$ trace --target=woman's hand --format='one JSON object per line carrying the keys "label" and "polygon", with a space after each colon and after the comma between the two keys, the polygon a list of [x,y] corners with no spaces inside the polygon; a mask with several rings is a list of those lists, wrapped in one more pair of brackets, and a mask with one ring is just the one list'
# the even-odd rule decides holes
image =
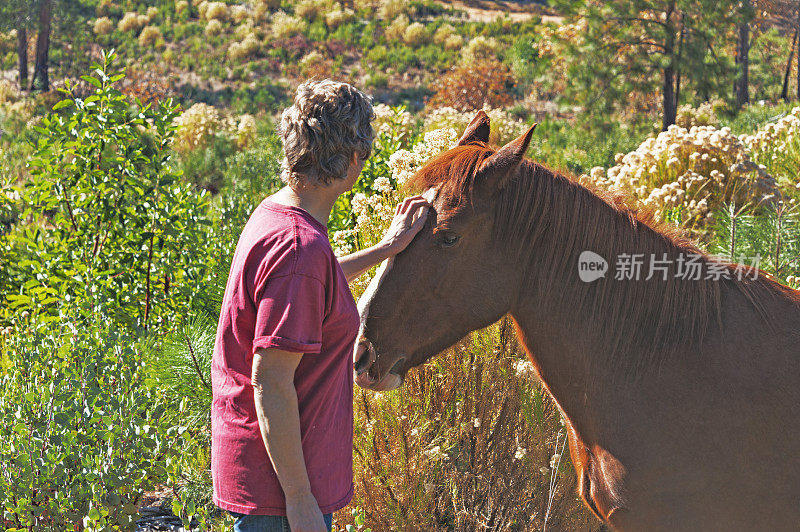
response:
{"label": "woman's hand", "polygon": [[420,196],[415,196],[406,199],[398,205],[393,219],[390,226],[378,244],[343,257],[337,258],[348,281],[351,282],[375,265],[397,254],[406,248],[423,226],[427,217],[429,206],[428,202]]}
{"label": "woman's hand", "polygon": [[385,248],[390,257],[399,253],[408,246],[415,236],[423,227],[428,214],[429,204],[422,196],[414,196],[406,199],[397,206],[392,222],[378,245]]}
{"label": "woman's hand", "polygon": [[327,532],[328,530],[320,509],[315,498],[311,491],[296,497],[286,496],[286,506],[287,518],[292,532]]}

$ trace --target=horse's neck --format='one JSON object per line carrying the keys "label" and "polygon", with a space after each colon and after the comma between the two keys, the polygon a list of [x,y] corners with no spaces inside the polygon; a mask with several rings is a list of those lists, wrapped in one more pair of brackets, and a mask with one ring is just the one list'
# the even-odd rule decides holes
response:
{"label": "horse's neck", "polygon": [[519,335],[535,366],[540,378],[573,426],[582,434],[602,439],[598,431],[610,421],[604,419],[609,413],[608,407],[618,402],[616,385],[613,373],[597,367],[591,357],[605,357],[601,344],[591,348],[581,336],[583,331],[562,329],[563,321],[555,319],[549,309],[536,306],[534,300],[528,309],[521,307],[512,314],[519,329]]}
{"label": "horse's neck", "polygon": [[[523,284],[519,289],[520,299],[511,312],[520,329],[520,334],[543,381],[572,423],[587,432],[611,421],[609,410],[621,401],[626,400],[631,387],[621,386],[624,376],[614,362],[621,349],[606,332],[605,320],[609,320],[612,327],[626,327],[632,337],[635,333],[639,316],[628,317],[624,312],[615,317],[610,315],[621,303],[604,300],[600,312],[591,303],[593,285],[580,280],[578,258],[583,251],[593,251],[607,260],[609,268],[605,276],[614,278],[615,256],[621,253],[674,254],[677,248],[666,239],[659,238],[651,229],[631,223],[629,216],[602,202],[589,191],[565,179],[537,176],[540,181],[538,195],[550,200],[527,214],[538,220],[536,225],[529,225],[535,233],[542,227],[547,229],[534,235]],[[625,297],[633,309],[656,302],[642,302],[632,290]]]}

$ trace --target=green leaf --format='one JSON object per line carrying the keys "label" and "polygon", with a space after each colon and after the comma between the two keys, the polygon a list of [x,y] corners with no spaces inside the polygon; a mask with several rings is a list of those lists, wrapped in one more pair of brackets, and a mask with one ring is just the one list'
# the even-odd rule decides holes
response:
{"label": "green leaf", "polygon": [[81,78],[85,81],[98,88],[102,88],[102,82],[96,78],[92,76],[88,75],[82,75]]}
{"label": "green leaf", "polygon": [[178,498],[174,498],[171,505],[173,513],[177,516],[180,516],[182,512],[183,508],[183,506]]}
{"label": "green leaf", "polygon": [[65,99],[56,103],[53,107],[53,111],[56,111],[67,107],[74,104],[74,101],[70,99]]}

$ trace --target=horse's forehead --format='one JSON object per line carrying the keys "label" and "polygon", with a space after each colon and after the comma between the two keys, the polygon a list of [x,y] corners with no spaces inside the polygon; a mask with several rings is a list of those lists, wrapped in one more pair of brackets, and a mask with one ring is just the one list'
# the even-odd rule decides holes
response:
{"label": "horse's forehead", "polygon": [[[363,330],[366,319],[369,313],[370,306],[383,281],[388,275],[391,270],[394,263],[394,258],[390,258],[385,260],[381,265],[365,290],[362,294],[357,304],[361,320],[361,330],[359,337],[363,334]],[[430,187],[421,194],[422,198],[432,205],[438,194],[438,189],[434,187]]]}
{"label": "horse's forehead", "polygon": [[426,200],[429,204],[433,204],[438,194],[438,190],[434,187],[430,187],[421,194],[422,198]]}

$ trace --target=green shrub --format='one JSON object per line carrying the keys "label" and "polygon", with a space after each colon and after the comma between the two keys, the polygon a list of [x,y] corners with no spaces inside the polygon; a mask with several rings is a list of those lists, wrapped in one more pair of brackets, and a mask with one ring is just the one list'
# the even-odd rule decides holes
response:
{"label": "green shrub", "polygon": [[138,39],[139,45],[142,47],[149,47],[163,45],[163,38],[160,29],[155,26],[145,26],[141,32]]}
{"label": "green shrub", "polygon": [[390,23],[385,30],[385,36],[388,41],[396,41],[402,39],[406,30],[409,26],[410,22],[409,18],[405,14],[401,14],[396,17],[392,18]]}
{"label": "green shrub", "polygon": [[106,35],[111,33],[114,29],[114,25],[110,18],[103,16],[96,19],[93,25],[93,30],[96,35]]}
{"label": "green shrub", "polygon": [[429,36],[425,27],[422,23],[414,22],[406,27],[403,33],[403,38],[406,43],[407,44],[413,47],[418,47],[426,43],[429,37]]}
{"label": "green shrub", "polygon": [[282,11],[277,11],[272,18],[272,31],[275,37],[279,39],[291,37],[292,36],[303,32],[307,26],[307,22],[299,17],[289,15]]}
{"label": "green shrub", "polygon": [[214,193],[219,191],[221,182],[226,168],[225,160],[235,152],[236,146],[235,142],[226,136],[213,134],[207,142],[195,149],[185,152],[180,158],[181,170],[185,178],[199,187]]}
{"label": "green shrub", "polygon": [[0,380],[0,414],[4,420],[0,433],[0,501],[5,511],[0,522],[5,530],[74,530],[128,530],[138,513],[136,505],[144,492],[169,480],[169,471],[174,471],[184,443],[179,436],[185,430],[166,418],[155,388],[145,377],[140,344],[133,338],[106,324],[103,316],[89,313],[82,319],[64,319],[58,323],[26,322],[5,339],[4,352],[7,365]]}
{"label": "green shrub", "polygon": [[30,162],[32,178],[21,190],[24,222],[5,237],[17,261],[8,265],[15,286],[4,296],[9,304],[4,314],[26,311],[57,316],[61,302],[82,300],[132,326],[148,327],[180,313],[179,308],[194,297],[193,280],[203,268],[191,251],[202,249],[203,226],[208,224],[206,196],[180,183],[169,148],[174,130],[172,123],[178,109],[168,100],[156,108],[131,101],[114,86],[124,75],[112,70],[115,53],[103,54],[103,63],[95,66],[94,75],[82,78],[96,89],[85,99],[73,95],[71,84],[64,91],[69,97],[55,105],[54,111],[35,128],[39,135],[36,153]]}
{"label": "green shrub", "polygon": [[714,236],[711,247],[712,251],[733,261],[750,264],[755,261],[757,266],[772,274],[780,280],[789,284],[800,284],[800,215],[797,205],[790,206],[782,202],[758,211],[752,208],[744,208],[731,204],[726,205],[716,211],[714,217],[716,221]]}

